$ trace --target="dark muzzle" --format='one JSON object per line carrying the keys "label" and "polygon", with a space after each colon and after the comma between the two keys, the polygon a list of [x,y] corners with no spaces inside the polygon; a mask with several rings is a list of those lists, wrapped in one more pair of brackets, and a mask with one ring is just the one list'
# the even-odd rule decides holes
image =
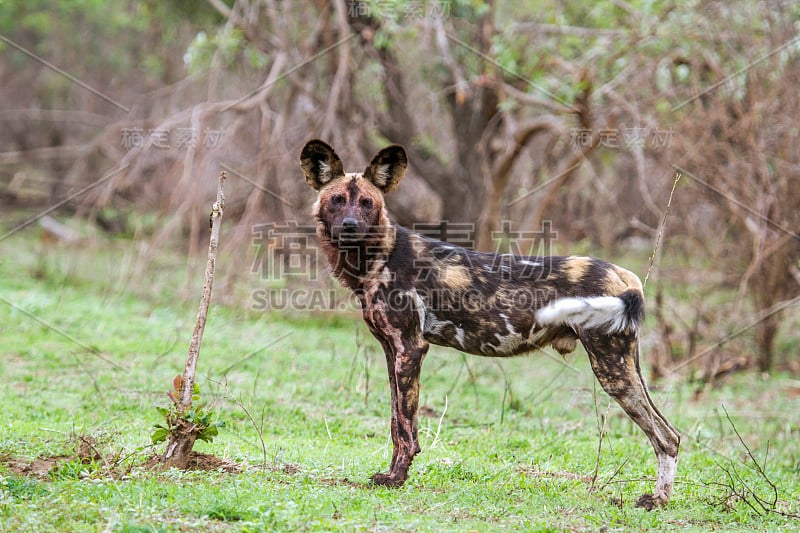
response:
{"label": "dark muzzle", "polygon": [[345,233],[353,233],[357,232],[358,228],[358,220],[354,218],[344,218],[342,221],[342,231]]}

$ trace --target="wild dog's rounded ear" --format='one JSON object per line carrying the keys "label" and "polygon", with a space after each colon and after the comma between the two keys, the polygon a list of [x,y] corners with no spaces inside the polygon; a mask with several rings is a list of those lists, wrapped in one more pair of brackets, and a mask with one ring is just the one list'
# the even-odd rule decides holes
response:
{"label": "wild dog's rounded ear", "polygon": [[332,180],[344,175],[343,165],[341,160],[331,146],[322,141],[314,139],[308,142],[303,149],[301,153],[300,160],[301,167],[307,182],[313,189],[318,190]]}
{"label": "wild dog's rounded ear", "polygon": [[403,147],[398,145],[392,145],[381,150],[373,159],[367,168],[364,173],[364,177],[371,182],[383,192],[388,193],[395,189],[405,174],[408,166],[406,153]]}

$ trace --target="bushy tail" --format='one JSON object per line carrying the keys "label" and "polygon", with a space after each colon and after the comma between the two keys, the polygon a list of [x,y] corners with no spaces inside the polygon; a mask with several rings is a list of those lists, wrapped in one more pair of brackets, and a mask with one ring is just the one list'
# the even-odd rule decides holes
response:
{"label": "bushy tail", "polygon": [[538,310],[535,315],[536,322],[542,325],[552,325],[565,324],[573,327],[585,329],[601,329],[610,334],[621,332],[627,329],[636,330],[639,324],[644,318],[644,300],[641,291],[634,289],[630,289],[617,296],[577,297],[571,297],[556,299],[546,306]]}

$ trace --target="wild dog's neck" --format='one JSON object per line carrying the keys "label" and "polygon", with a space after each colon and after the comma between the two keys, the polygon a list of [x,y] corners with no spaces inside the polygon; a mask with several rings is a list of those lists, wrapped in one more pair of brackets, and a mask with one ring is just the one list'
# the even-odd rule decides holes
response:
{"label": "wild dog's neck", "polygon": [[363,289],[365,282],[373,269],[377,266],[385,263],[395,246],[395,232],[392,226],[386,227],[383,234],[370,235],[368,239],[352,243],[343,243],[332,239],[329,232],[325,226],[320,224],[317,231],[322,249],[332,269],[334,276],[345,286],[353,290]]}

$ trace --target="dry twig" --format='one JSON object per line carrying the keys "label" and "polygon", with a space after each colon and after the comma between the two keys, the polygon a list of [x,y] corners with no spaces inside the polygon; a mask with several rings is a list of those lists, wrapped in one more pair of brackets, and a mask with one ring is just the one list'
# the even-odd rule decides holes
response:
{"label": "dry twig", "polygon": [[745,464],[748,468],[755,471],[760,479],[765,482],[771,495],[767,497],[760,495],[754,486],[741,476],[733,464],[729,468],[717,463],[720,468],[725,474],[727,481],[723,483],[718,482],[707,484],[720,486],[726,489],[727,493],[722,502],[729,507],[732,501],[742,501],[758,515],[776,514],[782,516],[795,519],[800,519],[800,515],[778,510],[779,495],[777,486],[768,476],[765,470],[767,450],[763,465],[756,459],[751,450],[736,427],[725,407],[721,406],[727,420],[745,451],[752,466]]}

